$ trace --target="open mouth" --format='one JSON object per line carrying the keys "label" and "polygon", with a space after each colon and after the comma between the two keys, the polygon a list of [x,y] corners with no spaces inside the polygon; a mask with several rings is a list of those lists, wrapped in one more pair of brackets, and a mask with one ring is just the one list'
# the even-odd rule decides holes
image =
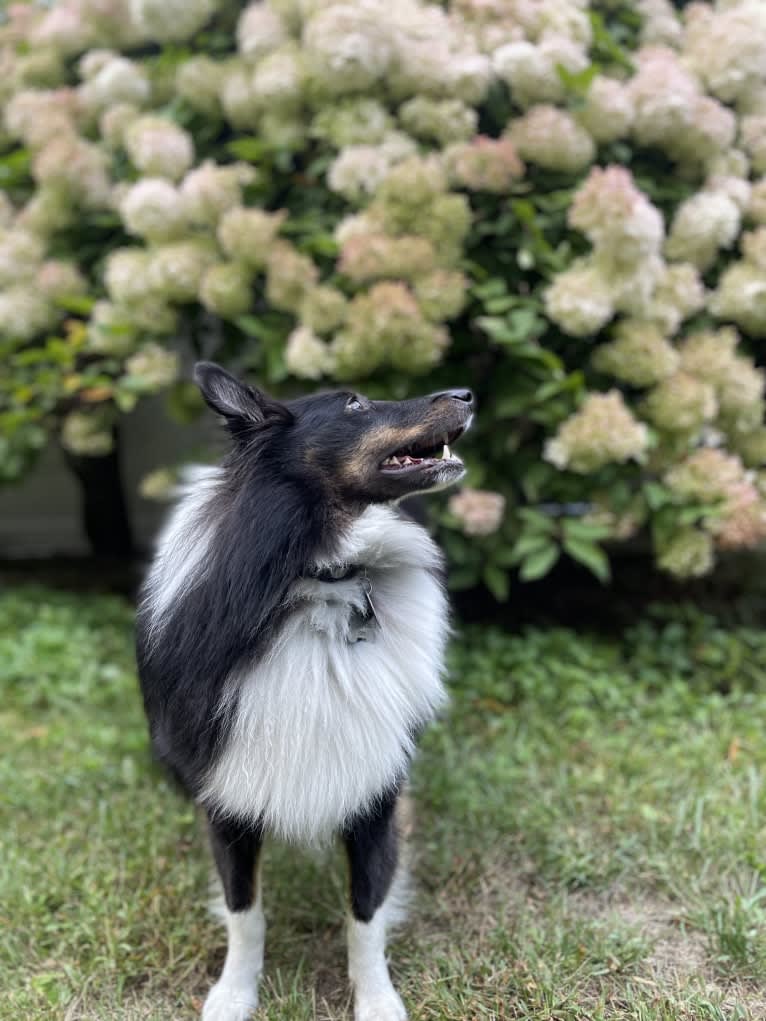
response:
{"label": "open mouth", "polygon": [[450,450],[451,445],[457,441],[465,430],[463,426],[444,434],[436,443],[414,444],[396,451],[384,459],[380,465],[380,470],[387,474],[394,474],[411,472],[441,466],[462,466],[462,460]]}

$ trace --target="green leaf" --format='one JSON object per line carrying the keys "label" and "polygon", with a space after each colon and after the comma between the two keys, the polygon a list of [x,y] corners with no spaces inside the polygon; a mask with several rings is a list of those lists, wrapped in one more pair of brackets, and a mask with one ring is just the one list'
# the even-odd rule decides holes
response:
{"label": "green leaf", "polygon": [[509,579],[507,573],[495,564],[489,563],[484,568],[482,575],[484,582],[498,601],[503,602],[507,600],[509,593]]}
{"label": "green leaf", "polygon": [[553,542],[529,556],[524,562],[520,571],[521,580],[528,581],[539,579],[549,572],[559,559],[560,555],[560,548]]}
{"label": "green leaf", "polygon": [[503,551],[496,559],[505,566],[513,566],[535,553],[550,546],[552,542],[548,536],[537,533],[526,532],[522,535],[510,550]]}
{"label": "green leaf", "polygon": [[589,522],[574,518],[566,518],[562,523],[564,535],[569,538],[587,541],[595,541],[609,538],[611,535],[611,529],[606,525]]}
{"label": "green leaf", "polygon": [[574,559],[586,567],[602,582],[607,582],[610,577],[610,568],[608,558],[601,548],[585,540],[573,537],[565,537],[563,545],[566,552]]}
{"label": "green leaf", "polygon": [[556,70],[559,78],[567,91],[577,96],[585,96],[593,80],[599,72],[599,65],[594,63],[583,69],[577,72],[571,72],[561,64],[556,64]]}
{"label": "green leaf", "polygon": [[67,311],[80,315],[89,315],[95,304],[95,299],[81,295],[65,295],[57,298],[55,304]]}

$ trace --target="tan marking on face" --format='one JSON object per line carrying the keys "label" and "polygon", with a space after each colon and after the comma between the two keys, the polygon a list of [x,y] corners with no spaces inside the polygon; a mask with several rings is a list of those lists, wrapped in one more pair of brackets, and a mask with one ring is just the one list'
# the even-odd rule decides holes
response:
{"label": "tan marking on face", "polygon": [[390,451],[404,447],[410,442],[415,442],[425,434],[422,423],[404,428],[385,426],[376,427],[365,434],[353,454],[339,466],[339,473],[344,480],[349,481],[363,479],[368,475],[372,462],[375,466]]}

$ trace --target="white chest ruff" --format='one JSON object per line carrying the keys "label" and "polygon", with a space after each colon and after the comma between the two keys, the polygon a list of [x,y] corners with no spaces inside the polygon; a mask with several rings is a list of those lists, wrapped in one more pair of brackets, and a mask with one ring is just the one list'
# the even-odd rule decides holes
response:
{"label": "white chest ruff", "polygon": [[433,570],[440,562],[437,548],[422,527],[401,519],[388,508],[375,507],[364,513],[331,560],[365,566],[379,626],[370,630],[369,640],[357,641],[359,616],[367,609],[364,580],[360,575],[332,583],[303,578],[290,591],[293,608],[266,657],[252,668],[229,678],[223,702],[237,705],[227,743],[202,792],[203,800],[211,807],[252,819],[262,819],[269,830],[286,839],[311,843],[322,842],[405,773],[417,730],[430,720],[446,698],[441,678],[448,626],[445,594]]}

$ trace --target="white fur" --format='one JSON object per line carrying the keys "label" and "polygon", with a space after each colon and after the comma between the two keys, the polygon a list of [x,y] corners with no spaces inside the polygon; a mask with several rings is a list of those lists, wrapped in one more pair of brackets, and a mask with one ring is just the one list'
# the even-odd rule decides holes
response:
{"label": "white fur", "polygon": [[173,602],[190,589],[204,574],[205,558],[212,537],[214,524],[207,510],[207,505],[224,475],[219,467],[199,465],[187,468],[184,473],[184,484],[178,491],[182,498],[173,511],[159,538],[156,555],[147,578],[143,600],[149,611],[149,636],[155,640],[165,617],[165,612]]}
{"label": "white fur", "polygon": [[440,552],[424,529],[383,506],[367,508],[341,543],[316,566],[340,563],[365,567],[371,588],[371,596],[380,626],[369,631],[369,641],[355,641],[355,611],[365,608],[364,580],[358,576],[333,583],[301,578],[288,594],[293,606],[266,658],[227,680],[221,709],[237,706],[226,747],[208,777],[201,796],[208,807],[253,820],[260,819],[278,836],[303,843],[323,843],[347,820],[404,775],[414,747],[412,732],[430,720],[446,699],[441,677],[448,628],[446,598],[433,570],[440,565]]}
{"label": "white fur", "polygon": [[403,1004],[390,979],[385,953],[385,941],[387,929],[402,919],[407,886],[407,872],[401,865],[386,899],[368,923],[361,922],[349,915],[347,921],[347,939],[349,976],[354,992],[354,1021],[405,1021],[407,1015]]}
{"label": "white fur", "polygon": [[228,937],[227,955],[221,977],[211,989],[205,1001],[202,1016],[203,1021],[245,1021],[258,1005],[258,983],[263,969],[265,932],[265,920],[262,907],[260,873],[257,878],[257,897],[252,907],[244,911],[232,913],[222,904],[215,906],[216,913],[222,916],[226,925]]}

